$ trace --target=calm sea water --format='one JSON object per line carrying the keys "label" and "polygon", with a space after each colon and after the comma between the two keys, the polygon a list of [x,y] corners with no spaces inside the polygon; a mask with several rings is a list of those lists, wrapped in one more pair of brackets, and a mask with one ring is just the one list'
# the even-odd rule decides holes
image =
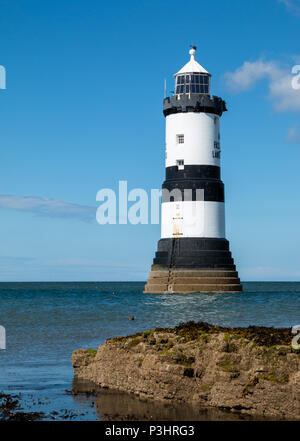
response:
{"label": "calm sea water", "polygon": [[[0,391],[8,393],[22,393],[24,408],[30,410],[38,410],[46,412],[68,408],[77,413],[76,419],[97,419],[113,413],[112,406],[119,402],[123,407],[113,411],[120,414],[134,412],[135,407],[131,399],[119,395],[117,400],[109,394],[95,404],[91,398],[80,395],[74,396],[67,392],[72,388],[73,374],[71,363],[72,351],[79,348],[96,348],[108,338],[119,335],[124,335],[156,327],[173,326],[187,320],[202,321],[220,325],[236,326],[261,325],[279,327],[289,327],[300,324],[300,283],[284,282],[244,283],[244,294],[143,295],[144,283],[131,282],[91,283],[75,283],[0,283],[0,324],[6,328],[7,338],[7,350],[0,350]],[[164,408],[161,412],[171,419],[175,411]],[[134,315],[134,322],[128,319]]]}

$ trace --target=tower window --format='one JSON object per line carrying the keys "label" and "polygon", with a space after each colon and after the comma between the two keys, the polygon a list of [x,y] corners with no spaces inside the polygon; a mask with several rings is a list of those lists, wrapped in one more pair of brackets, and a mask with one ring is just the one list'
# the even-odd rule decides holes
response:
{"label": "tower window", "polygon": [[183,170],[184,168],[184,160],[182,159],[178,159],[177,161],[176,159],[176,164],[178,168],[178,170]]}
{"label": "tower window", "polygon": [[182,134],[177,134],[176,136],[177,140],[177,144],[184,144],[184,135]]}

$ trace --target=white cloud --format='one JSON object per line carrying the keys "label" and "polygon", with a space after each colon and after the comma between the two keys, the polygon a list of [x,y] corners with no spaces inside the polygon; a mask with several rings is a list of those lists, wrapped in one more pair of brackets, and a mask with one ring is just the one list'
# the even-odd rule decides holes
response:
{"label": "white cloud", "polygon": [[277,111],[300,111],[300,89],[296,89],[292,87],[292,81],[295,76],[291,72],[291,68],[289,69],[281,67],[277,61],[265,61],[261,59],[253,62],[245,62],[233,72],[227,72],[225,75],[225,80],[228,88],[237,93],[246,91],[255,86],[256,83],[261,80],[266,80],[268,85],[269,97],[273,104],[274,109]]}
{"label": "white cloud", "polygon": [[271,76],[274,71],[278,67],[272,62],[265,62],[261,60],[257,60],[259,61],[251,62],[245,61],[243,65],[239,67],[233,72],[229,72],[225,74],[227,86],[237,92],[240,92],[248,90],[258,81],[264,78]]}
{"label": "white cloud", "polygon": [[287,11],[295,15],[300,16],[300,0],[278,0],[278,2],[284,4],[286,7]]}
{"label": "white cloud", "polygon": [[90,220],[95,219],[96,208],[91,207],[54,199],[47,199],[38,197],[28,196],[4,195],[0,195],[0,208],[4,208],[9,209],[26,212],[30,212],[36,214],[50,217],[71,218],[75,218],[81,220]]}
{"label": "white cloud", "polygon": [[294,128],[290,128],[288,131],[286,139],[286,142],[294,144],[300,144],[300,131],[296,128],[298,127],[292,127]]}

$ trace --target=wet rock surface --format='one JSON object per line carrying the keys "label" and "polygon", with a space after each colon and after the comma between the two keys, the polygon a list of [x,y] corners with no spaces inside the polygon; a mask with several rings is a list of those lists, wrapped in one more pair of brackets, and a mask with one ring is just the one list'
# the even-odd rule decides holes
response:
{"label": "wet rock surface", "polygon": [[142,399],[156,400],[167,403],[187,403],[198,409],[213,409],[260,418],[283,419],[300,419],[300,354],[293,352],[291,345],[291,328],[271,328],[252,326],[245,328],[226,328],[203,323],[188,322],[173,328],[157,328],[125,337],[118,337],[107,340],[97,351],[80,349],[74,352],[72,360],[76,379],[88,381],[102,388],[130,393]]}

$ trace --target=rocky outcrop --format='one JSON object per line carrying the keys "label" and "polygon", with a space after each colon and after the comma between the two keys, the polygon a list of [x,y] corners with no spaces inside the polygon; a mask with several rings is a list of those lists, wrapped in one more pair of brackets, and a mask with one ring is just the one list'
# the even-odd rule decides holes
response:
{"label": "rocky outcrop", "polygon": [[107,340],[97,351],[80,349],[73,353],[72,363],[77,378],[90,381],[102,387],[133,393],[143,398],[196,404],[203,408],[215,408],[241,412],[251,415],[281,419],[300,419],[300,354],[293,352],[290,344],[291,340],[291,329],[280,329],[255,327],[243,328],[223,328],[201,323],[187,323],[172,329],[157,328],[127,337],[119,337]]}

